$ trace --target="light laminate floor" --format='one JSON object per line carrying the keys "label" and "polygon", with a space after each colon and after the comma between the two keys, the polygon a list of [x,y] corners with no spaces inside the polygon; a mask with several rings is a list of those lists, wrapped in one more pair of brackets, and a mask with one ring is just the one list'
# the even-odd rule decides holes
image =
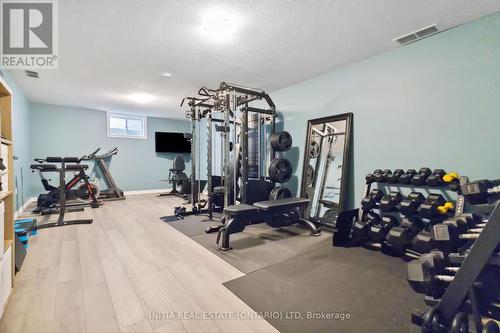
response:
{"label": "light laminate floor", "polygon": [[[159,219],[160,216],[171,214],[173,207],[179,203],[179,199],[166,197],[158,198],[153,195],[130,196],[124,201],[108,202],[99,209],[86,208],[85,212],[68,214],[69,217],[89,217],[94,219],[93,225],[81,225],[41,230],[38,236],[31,238],[29,251],[21,270],[16,276],[15,290],[0,325],[0,333],[58,332],[227,332],[278,332],[264,319],[242,320],[223,319],[218,316],[235,316],[253,313],[252,309],[223,286],[223,282],[242,276],[241,272]],[[191,319],[195,316],[210,316],[211,319]]]}

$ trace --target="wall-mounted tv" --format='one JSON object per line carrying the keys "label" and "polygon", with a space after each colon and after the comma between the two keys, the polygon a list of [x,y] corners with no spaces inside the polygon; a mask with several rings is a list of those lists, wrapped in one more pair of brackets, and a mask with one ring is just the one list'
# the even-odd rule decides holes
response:
{"label": "wall-mounted tv", "polygon": [[155,145],[157,153],[191,153],[191,144],[186,134],[182,133],[160,132],[155,132]]}

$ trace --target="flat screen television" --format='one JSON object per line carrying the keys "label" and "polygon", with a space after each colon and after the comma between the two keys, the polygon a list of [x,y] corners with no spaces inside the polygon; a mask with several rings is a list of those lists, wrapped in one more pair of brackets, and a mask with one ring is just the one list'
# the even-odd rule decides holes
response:
{"label": "flat screen television", "polygon": [[191,153],[191,145],[190,141],[186,138],[184,133],[159,132],[155,132],[155,145],[157,153]]}

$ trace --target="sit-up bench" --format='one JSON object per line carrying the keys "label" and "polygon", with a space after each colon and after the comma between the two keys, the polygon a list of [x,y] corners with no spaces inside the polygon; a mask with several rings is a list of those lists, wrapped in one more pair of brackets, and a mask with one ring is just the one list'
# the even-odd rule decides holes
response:
{"label": "sit-up bench", "polygon": [[311,222],[301,217],[301,212],[306,208],[309,203],[309,199],[301,198],[288,198],[282,199],[256,202],[252,205],[246,204],[235,205],[229,206],[224,209],[224,217],[223,221],[224,225],[218,228],[217,245],[221,239],[222,241],[219,248],[225,251],[231,249],[230,244],[230,235],[235,233],[242,232],[247,225],[265,223],[274,228],[289,226],[296,223],[300,223],[304,225],[311,231],[311,235],[316,236],[320,235],[319,229]]}

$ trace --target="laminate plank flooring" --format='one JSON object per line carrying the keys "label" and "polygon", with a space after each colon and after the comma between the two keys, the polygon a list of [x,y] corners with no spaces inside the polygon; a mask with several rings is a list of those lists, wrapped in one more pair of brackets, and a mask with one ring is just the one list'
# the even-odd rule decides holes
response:
{"label": "laminate plank flooring", "polygon": [[[40,230],[38,235],[31,238],[29,250],[21,270],[16,276],[16,287],[0,324],[0,333],[59,332],[112,332],[131,333],[154,332],[158,333],[175,332],[279,332],[264,319],[241,320],[223,319],[212,315],[220,313],[253,313],[252,309],[221,284],[244,275],[243,273],[158,218],[173,212],[173,207],[180,203],[178,198],[158,197],[154,195],[133,195],[122,201],[107,202],[98,209],[86,208],[84,212],[67,214],[67,219],[92,218],[95,222],[90,225],[80,225]],[[54,217],[37,217],[42,221]],[[212,317],[200,319],[203,315]]]}

